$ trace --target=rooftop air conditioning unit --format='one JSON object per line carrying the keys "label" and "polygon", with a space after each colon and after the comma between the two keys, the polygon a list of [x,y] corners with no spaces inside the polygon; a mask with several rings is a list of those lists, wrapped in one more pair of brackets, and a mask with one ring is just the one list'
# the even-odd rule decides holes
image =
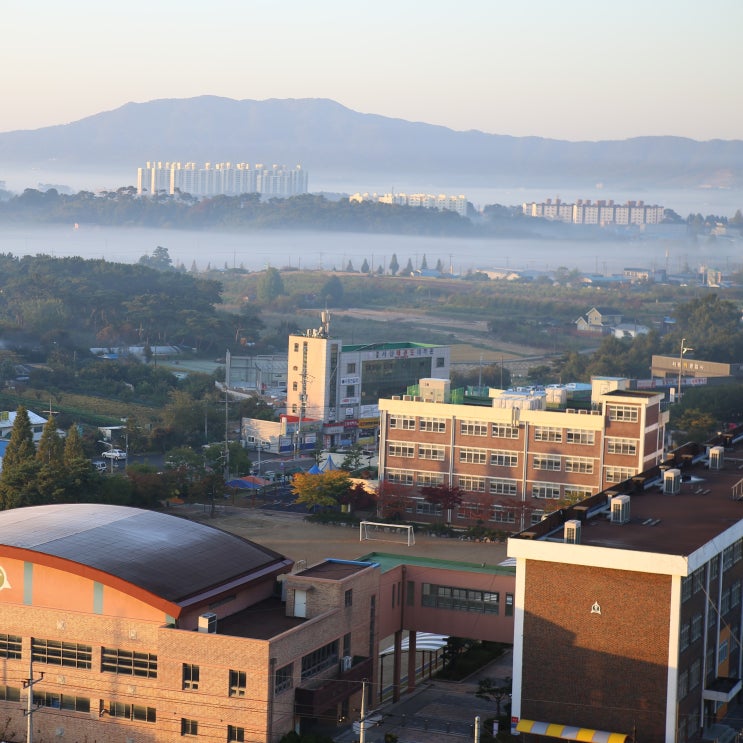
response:
{"label": "rooftop air conditioning unit", "polygon": [[421,402],[423,401],[423,397],[421,396],[414,396],[412,401]]}
{"label": "rooftop air conditioning unit", "polygon": [[214,613],[204,613],[198,617],[198,631],[204,633],[216,633],[217,625],[217,615]]}
{"label": "rooftop air conditioning unit", "polygon": [[626,495],[619,495],[611,499],[611,523],[620,524],[627,524],[630,520],[630,496]]}
{"label": "rooftop air conditioning unit", "polygon": [[675,495],[680,493],[681,487],[681,471],[676,468],[667,469],[663,474],[663,493],[669,495]]}
{"label": "rooftop air conditioning unit", "polygon": [[581,544],[581,522],[578,520],[567,520],[564,524],[564,543],[571,544]]}
{"label": "rooftop air conditioning unit", "polygon": [[403,395],[403,401],[412,401],[413,397],[414,396],[408,395]]}
{"label": "rooftop air conditioning unit", "polygon": [[719,445],[711,448],[709,452],[709,468],[715,470],[719,470],[723,468],[724,462],[724,447]]}

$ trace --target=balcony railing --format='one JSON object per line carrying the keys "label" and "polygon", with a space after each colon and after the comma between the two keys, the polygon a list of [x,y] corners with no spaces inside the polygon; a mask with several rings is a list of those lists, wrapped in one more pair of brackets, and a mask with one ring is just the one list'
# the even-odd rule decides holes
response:
{"label": "balcony railing", "polygon": [[339,663],[339,673],[337,677],[317,681],[307,680],[304,685],[295,690],[295,710],[298,715],[312,717],[316,716],[361,690],[363,680],[372,680],[373,664],[373,659],[354,656],[351,667],[345,671],[340,671],[341,667]]}

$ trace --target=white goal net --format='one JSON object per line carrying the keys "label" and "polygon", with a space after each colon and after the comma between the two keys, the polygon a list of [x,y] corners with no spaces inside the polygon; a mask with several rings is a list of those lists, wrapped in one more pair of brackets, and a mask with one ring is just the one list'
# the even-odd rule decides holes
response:
{"label": "white goal net", "polygon": [[390,542],[404,544],[411,546],[415,544],[414,526],[410,525],[397,525],[367,521],[360,521],[360,541],[377,541]]}

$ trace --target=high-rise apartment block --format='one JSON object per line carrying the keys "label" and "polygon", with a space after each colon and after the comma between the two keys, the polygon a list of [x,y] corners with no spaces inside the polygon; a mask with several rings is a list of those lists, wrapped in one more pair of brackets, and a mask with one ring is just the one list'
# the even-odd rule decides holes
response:
{"label": "high-rise apartment block", "polygon": [[538,217],[550,220],[576,224],[605,226],[610,225],[622,226],[660,224],[665,216],[665,207],[656,205],[647,205],[642,201],[629,201],[625,204],[617,204],[612,200],[578,200],[574,203],[563,202],[559,199],[548,199],[544,202],[522,203],[522,213],[530,217]]}
{"label": "high-rise apartment block", "polygon": [[467,216],[467,198],[463,195],[429,194],[421,193],[409,194],[392,192],[383,194],[357,193],[351,196],[349,200],[358,202],[367,201],[404,206],[419,207],[431,209],[454,211],[461,216]]}
{"label": "high-rise apartment block", "polygon": [[538,521],[559,502],[576,502],[629,478],[661,461],[668,413],[661,409],[662,392],[631,390],[627,379],[601,377],[593,379],[590,399],[579,407],[569,407],[566,386],[524,391],[480,390],[480,397],[461,397],[453,402],[448,380],[422,380],[417,395],[398,395],[379,401],[380,419],[379,467],[381,484],[380,509],[384,512],[395,508],[400,517],[416,521],[441,520],[441,507],[429,502],[420,489],[433,486],[457,487],[463,494],[462,501],[449,515],[454,525],[469,526],[483,521],[506,531],[518,531]]}
{"label": "high-rise apartment block", "polygon": [[161,193],[173,195],[178,191],[196,196],[235,195],[254,193],[270,196],[287,197],[308,192],[308,175],[299,164],[294,169],[274,164],[269,167],[262,164],[251,165],[247,163],[210,163],[200,166],[192,162],[159,162],[150,162],[143,168],[137,168],[137,193],[155,195]]}

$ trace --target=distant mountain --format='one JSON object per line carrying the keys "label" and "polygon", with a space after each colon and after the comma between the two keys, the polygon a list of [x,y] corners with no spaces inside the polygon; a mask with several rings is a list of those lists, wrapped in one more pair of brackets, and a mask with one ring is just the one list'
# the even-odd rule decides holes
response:
{"label": "distant mountain", "polygon": [[33,130],[0,133],[0,180],[5,170],[14,170],[130,174],[125,185],[133,184],[137,167],[149,161],[240,162],[294,165],[301,164],[309,171],[311,188],[321,175],[360,182],[362,174],[377,174],[389,179],[401,175],[432,181],[495,186],[587,185],[605,184],[606,189],[647,188],[743,187],[743,140],[702,142],[678,137],[641,137],[618,141],[578,142],[487,134],[479,131],[455,131],[444,127],[356,112],[327,99],[235,100],[211,95],[187,99],[164,99],[130,104],[71,123]]}

